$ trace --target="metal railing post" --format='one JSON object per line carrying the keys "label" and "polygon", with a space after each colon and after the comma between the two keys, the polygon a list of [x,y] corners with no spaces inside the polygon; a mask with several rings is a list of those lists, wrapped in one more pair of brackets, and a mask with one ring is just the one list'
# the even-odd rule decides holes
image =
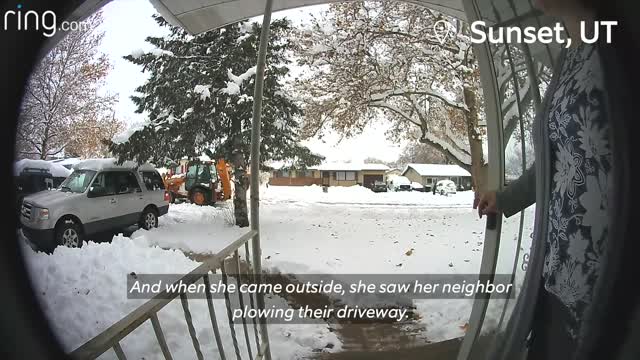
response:
{"label": "metal railing post", "polygon": [[[257,63],[252,121],[251,142],[251,161],[250,170],[251,174],[250,189],[250,212],[251,228],[257,232],[254,236],[252,244],[253,249],[253,263],[256,282],[259,285],[261,281],[261,248],[259,228],[259,205],[260,153],[261,131],[261,118],[264,75],[266,63],[266,56],[269,39],[272,6],[273,0],[266,0],[265,10],[262,25]],[[267,323],[266,319],[260,318],[260,332],[262,343],[265,347],[264,355],[263,359],[271,360],[271,354],[267,329]],[[265,309],[265,303],[264,296],[259,293],[257,295],[257,305],[258,309]]]}

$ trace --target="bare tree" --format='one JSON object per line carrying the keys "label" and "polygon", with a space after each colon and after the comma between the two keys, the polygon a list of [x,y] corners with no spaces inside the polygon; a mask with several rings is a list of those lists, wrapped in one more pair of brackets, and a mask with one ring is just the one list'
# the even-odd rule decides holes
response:
{"label": "bare tree", "polygon": [[[377,1],[373,2],[353,2],[331,5],[328,13],[312,21],[312,27],[299,31],[299,61],[313,70],[312,75],[299,80],[298,86],[304,97],[307,136],[313,136],[328,126],[348,136],[359,132],[374,118],[383,115],[395,124],[394,134],[400,135],[417,128],[420,132],[419,141],[430,146],[445,155],[453,162],[471,171],[476,176],[485,165],[482,150],[483,129],[477,125],[483,115],[478,68],[473,53],[469,37],[464,34],[462,24],[424,7],[396,2]],[[435,35],[433,26],[444,18],[452,28],[452,35],[442,44]]]}
{"label": "bare tree", "polygon": [[19,157],[29,157],[43,159],[64,153],[68,144],[83,137],[79,125],[88,121],[103,121],[105,112],[110,110],[116,100],[114,95],[99,95],[99,89],[102,85],[110,67],[107,57],[97,51],[104,34],[96,30],[102,22],[102,14],[98,12],[86,20],[87,26],[78,31],[70,31],[61,42],[46,55],[32,73],[24,95],[17,133],[17,152]]}
{"label": "bare tree", "polygon": [[396,168],[403,169],[408,163],[446,164],[451,162],[445,155],[438,151],[428,144],[417,142],[412,142],[407,145],[394,164]]}
{"label": "bare tree", "polygon": [[115,117],[114,112],[109,116],[84,118],[77,120],[74,124],[74,129],[69,142],[65,148],[65,154],[71,156],[84,158],[101,157],[105,157],[109,155],[108,141],[125,129],[124,123]]}

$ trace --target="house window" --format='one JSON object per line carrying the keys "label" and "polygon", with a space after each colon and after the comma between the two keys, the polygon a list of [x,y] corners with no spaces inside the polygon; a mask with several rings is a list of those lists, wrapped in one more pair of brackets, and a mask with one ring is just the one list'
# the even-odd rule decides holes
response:
{"label": "house window", "polygon": [[309,177],[313,177],[313,171],[309,170],[305,170],[307,171],[304,171],[303,176],[309,178]]}
{"label": "house window", "polygon": [[288,178],[290,175],[288,170],[281,170],[278,172],[278,176],[282,178]]}
{"label": "house window", "polygon": [[427,185],[431,185],[433,184],[433,180],[435,179],[429,177],[429,178],[426,179],[426,183]]}
{"label": "house window", "polygon": [[340,171],[336,172],[336,180],[341,181],[355,181],[356,179],[356,172],[350,171],[345,172],[343,171]]}

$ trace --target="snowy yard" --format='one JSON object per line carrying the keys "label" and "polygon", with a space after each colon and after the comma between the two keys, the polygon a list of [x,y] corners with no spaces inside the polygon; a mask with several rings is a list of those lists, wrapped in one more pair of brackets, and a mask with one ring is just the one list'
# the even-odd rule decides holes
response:
{"label": "snowy yard", "polygon": [[[480,266],[484,236],[484,223],[471,208],[473,193],[468,191],[446,196],[417,192],[375,193],[361,187],[331,188],[325,194],[320,187],[271,187],[261,189],[261,219],[263,266],[267,271],[300,274],[454,274],[477,273]],[[182,253],[210,254],[220,250],[247,230],[228,226],[224,208],[179,204],[171,206],[168,215],[161,218],[159,228],[148,231],[138,230],[129,237],[116,236],[111,243],[89,243],[80,249],[59,248],[51,255],[36,253],[24,246],[37,290],[60,338],[69,350],[74,349],[140,305],[144,300],[126,300],[126,273],[185,273],[199,265]],[[340,351],[342,341],[324,322],[309,325],[269,325],[274,358],[287,359],[308,357],[315,351]],[[472,300],[422,300],[416,302],[423,338],[433,342],[462,336],[472,305]],[[193,351],[179,302],[174,302],[158,313],[174,358],[194,358]],[[150,351],[160,354],[150,324],[145,324],[122,343],[126,353],[138,357]],[[208,316],[194,316],[195,326],[206,357],[215,357],[215,344]],[[207,314],[205,300],[191,300],[192,313]],[[216,301],[216,311],[223,316],[225,303]],[[227,344],[232,344],[227,330],[222,332]],[[503,225],[517,228],[517,221]],[[243,335],[240,327],[235,326],[241,340]],[[108,353],[107,358],[115,358],[114,353]]]}

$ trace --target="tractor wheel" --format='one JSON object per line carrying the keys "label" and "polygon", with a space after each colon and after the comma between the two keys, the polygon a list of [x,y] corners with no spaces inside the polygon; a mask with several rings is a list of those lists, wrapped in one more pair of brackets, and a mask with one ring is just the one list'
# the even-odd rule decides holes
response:
{"label": "tractor wheel", "polygon": [[198,189],[192,192],[190,198],[191,202],[200,206],[208,204],[207,203],[207,199],[206,195],[202,190]]}

